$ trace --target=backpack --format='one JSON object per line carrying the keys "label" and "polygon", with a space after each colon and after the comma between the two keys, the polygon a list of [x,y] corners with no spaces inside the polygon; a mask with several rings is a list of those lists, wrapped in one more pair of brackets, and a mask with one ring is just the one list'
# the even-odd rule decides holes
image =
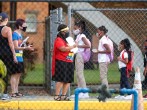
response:
{"label": "backpack", "polygon": [[[131,59],[130,57],[130,61],[129,59],[128,62],[126,66],[127,70],[126,74],[128,78],[130,75],[129,73],[132,72],[133,68],[134,58],[134,52],[130,50],[130,51],[127,52],[129,57],[130,54]],[[126,52],[125,50],[122,54],[122,58],[124,61],[124,53]]]}
{"label": "backpack", "polygon": [[110,60],[110,62],[112,62],[114,58],[114,48],[113,43],[110,38],[107,37],[109,47],[111,51],[111,53],[109,54],[107,54]]}
{"label": "backpack", "polygon": [[91,43],[88,38],[86,38],[90,46],[90,47],[90,48],[85,48],[83,52],[81,52],[82,58],[83,56],[84,63],[88,62],[90,59],[91,53],[91,49],[90,51],[91,45]]}
{"label": "backpack", "polygon": [[5,65],[1,59],[0,62],[0,74],[1,78],[4,78],[5,77],[7,73],[7,69]]}

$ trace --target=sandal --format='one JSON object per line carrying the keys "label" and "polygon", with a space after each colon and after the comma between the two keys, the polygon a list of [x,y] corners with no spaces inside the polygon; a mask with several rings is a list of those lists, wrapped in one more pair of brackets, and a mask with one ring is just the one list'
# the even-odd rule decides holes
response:
{"label": "sandal", "polygon": [[62,95],[61,98],[62,101],[71,101],[69,97],[65,95]]}
{"label": "sandal", "polygon": [[22,97],[23,96],[24,96],[22,93],[18,92],[17,95]]}
{"label": "sandal", "polygon": [[59,95],[55,95],[54,98],[55,101],[61,101],[61,96]]}
{"label": "sandal", "polygon": [[13,93],[12,92],[11,97],[15,98],[19,98],[21,97],[17,94],[19,93]]}

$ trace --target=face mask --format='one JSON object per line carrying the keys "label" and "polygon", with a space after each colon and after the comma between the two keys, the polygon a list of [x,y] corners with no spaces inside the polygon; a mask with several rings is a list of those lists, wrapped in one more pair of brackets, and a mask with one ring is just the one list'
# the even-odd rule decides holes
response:
{"label": "face mask", "polygon": [[26,32],[27,27],[23,27],[22,31]]}
{"label": "face mask", "polygon": [[147,50],[147,46],[145,46],[144,49]]}
{"label": "face mask", "polygon": [[69,32],[68,32],[66,33],[65,34],[65,38],[69,37]]}
{"label": "face mask", "polygon": [[77,30],[73,30],[73,34],[76,35],[77,35],[81,32],[80,31],[79,29],[75,29]]}

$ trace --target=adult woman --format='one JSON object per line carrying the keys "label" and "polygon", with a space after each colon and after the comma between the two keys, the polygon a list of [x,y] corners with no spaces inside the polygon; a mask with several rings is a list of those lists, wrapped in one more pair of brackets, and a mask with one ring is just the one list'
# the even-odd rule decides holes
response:
{"label": "adult woman", "polygon": [[[78,50],[78,51],[75,58],[75,63],[76,75],[77,79],[78,87],[82,88],[86,88],[86,82],[84,76],[84,62],[83,58],[81,54],[81,52],[83,52],[85,48],[90,48],[90,44],[89,44],[85,34],[83,33],[86,29],[86,26],[84,21],[79,21],[79,22],[74,24],[76,25],[75,27],[76,29],[72,32],[76,35],[77,35],[76,41],[78,45],[77,44]],[[88,93],[80,93],[79,96],[79,98],[89,98],[89,97]],[[74,95],[70,96],[73,97],[74,97]]]}
{"label": "adult woman", "polygon": [[[6,13],[2,12],[1,14],[0,12],[0,59],[3,61],[7,68],[7,73],[10,74],[14,72],[13,67],[14,63],[17,63],[17,61],[16,57],[13,43],[12,38],[12,32],[11,28],[6,26],[8,22],[8,15]],[[7,94],[7,89],[8,79],[8,75],[7,75],[4,80],[5,80],[6,84],[6,88],[4,92],[4,95],[2,97],[3,100],[5,100],[9,98]]]}
{"label": "adult woman", "polygon": [[13,33],[12,35],[13,39],[13,41],[15,49],[16,55],[18,62],[14,67],[14,72],[11,76],[10,82],[12,91],[12,93],[11,97],[19,97],[24,95],[18,92],[18,87],[21,75],[21,73],[25,72],[24,71],[23,58],[23,50],[32,50],[34,49],[30,46],[25,47],[21,47],[22,39],[22,32],[25,32],[27,27],[25,21],[22,19],[17,19],[15,25],[16,29]]}
{"label": "adult woman", "polygon": [[[72,46],[68,46],[68,44],[66,40],[66,39],[69,35],[69,29],[66,25],[62,24],[60,26],[59,24],[58,31],[59,33],[57,34],[57,38],[55,39],[53,52],[52,69],[52,78],[55,82],[56,80],[56,88],[55,95],[54,99],[58,101],[63,100],[68,100],[70,99],[66,96],[68,88],[69,88],[71,82],[73,82],[74,74],[74,70],[73,59],[74,55],[70,50],[76,47],[76,44]],[[62,88],[62,95],[60,95],[60,92]]]}

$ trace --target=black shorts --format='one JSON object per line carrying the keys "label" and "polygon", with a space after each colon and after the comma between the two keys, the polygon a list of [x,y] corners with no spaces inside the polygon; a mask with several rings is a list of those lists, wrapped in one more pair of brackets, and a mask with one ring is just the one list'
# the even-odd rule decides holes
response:
{"label": "black shorts", "polygon": [[5,54],[1,55],[0,54],[0,58],[4,63],[7,69],[7,73],[10,74],[11,74],[15,73],[14,68],[15,62],[13,60],[13,55],[9,54],[3,55]]}
{"label": "black shorts", "polygon": [[24,63],[22,62],[17,62],[19,63],[15,63],[14,67],[14,71],[13,69],[14,73],[11,74],[20,73],[24,73]]}
{"label": "black shorts", "polygon": [[55,69],[55,75],[51,78],[55,81],[69,83],[73,82],[74,80],[74,66],[73,62],[65,62],[60,60],[56,60]]}

